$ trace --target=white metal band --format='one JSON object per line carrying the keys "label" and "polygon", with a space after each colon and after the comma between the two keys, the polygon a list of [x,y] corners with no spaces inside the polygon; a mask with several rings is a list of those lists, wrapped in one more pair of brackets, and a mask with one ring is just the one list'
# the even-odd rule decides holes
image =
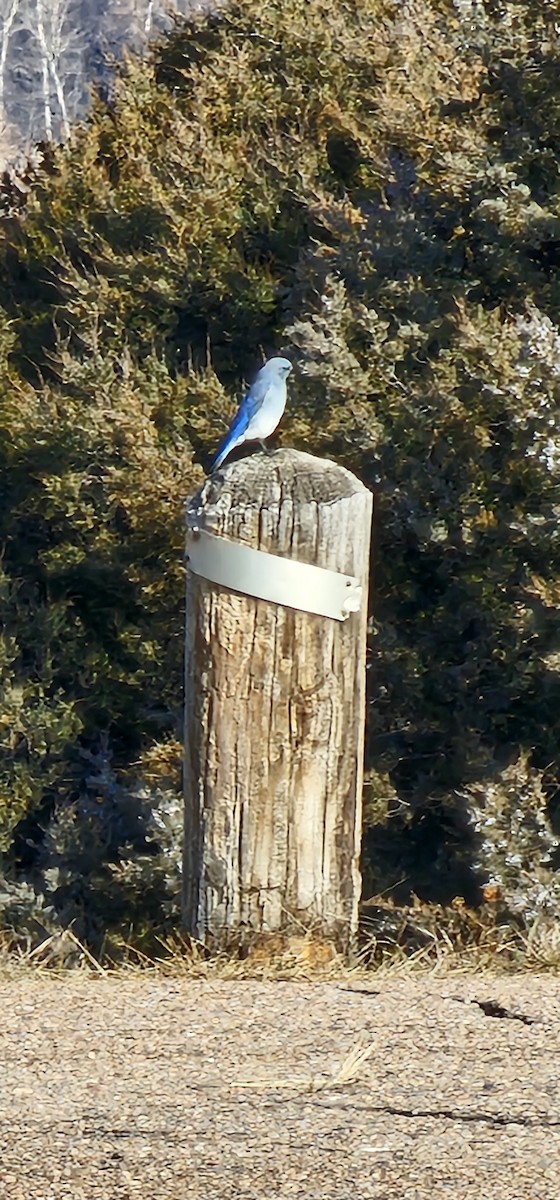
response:
{"label": "white metal band", "polygon": [[235,591],[295,609],[342,621],[360,609],[363,589],[357,578],[258,550],[201,530],[189,528],[187,532],[187,564],[196,575]]}

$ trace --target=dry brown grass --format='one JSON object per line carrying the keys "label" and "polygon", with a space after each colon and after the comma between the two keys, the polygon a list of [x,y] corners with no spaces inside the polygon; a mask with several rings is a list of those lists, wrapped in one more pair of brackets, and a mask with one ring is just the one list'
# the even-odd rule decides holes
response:
{"label": "dry brown grass", "polygon": [[287,1090],[313,1094],[327,1090],[341,1088],[357,1079],[376,1047],[376,1043],[359,1041],[346,1055],[341,1062],[333,1066],[328,1073],[309,1075],[251,1078],[237,1081],[234,1086],[241,1089]]}
{"label": "dry brown grass", "polygon": [[511,974],[534,971],[560,974],[560,931],[558,924],[543,916],[527,929],[515,929],[499,920],[492,921],[490,913],[475,913],[460,906],[458,922],[444,922],[441,909],[425,906],[414,908],[416,942],[421,933],[424,944],[417,945],[410,931],[410,913],[400,912],[400,927],[394,929],[392,942],[387,931],[363,931],[359,949],[350,961],[337,950],[333,943],[310,932],[261,935],[242,948],[232,947],[210,952],[205,945],[178,933],[168,938],[154,939],[150,951],[124,941],[112,944],[98,957],[70,929],[47,936],[36,944],[23,943],[7,932],[0,936],[0,972],[4,975],[24,970],[53,975],[81,970],[102,977],[119,973],[149,973],[164,977],[234,980],[366,981],[373,976],[406,977],[420,973],[441,976],[464,974]]}

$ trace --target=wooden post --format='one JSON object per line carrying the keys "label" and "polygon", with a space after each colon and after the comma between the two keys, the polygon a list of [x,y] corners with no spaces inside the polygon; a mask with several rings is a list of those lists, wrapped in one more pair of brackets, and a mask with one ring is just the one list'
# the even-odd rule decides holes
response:
{"label": "wooden post", "polygon": [[253,935],[310,929],[348,952],[356,936],[360,887],[361,802],[365,707],[365,665],[368,575],[372,496],[359,480],[339,465],[291,450],[280,450],[269,456],[257,453],[224,468],[209,479],[188,507],[187,524],[259,550],[357,577],[363,588],[361,607],[343,622],[233,591],[187,570],[185,765],[184,921],[188,932],[213,946],[249,943]]}

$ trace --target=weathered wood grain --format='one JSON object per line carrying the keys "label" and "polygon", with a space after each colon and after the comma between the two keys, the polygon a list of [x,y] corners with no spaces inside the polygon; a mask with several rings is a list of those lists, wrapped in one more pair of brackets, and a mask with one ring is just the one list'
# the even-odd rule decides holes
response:
{"label": "weathered wood grain", "polygon": [[359,867],[365,683],[366,606],[372,497],[365,487],[343,467],[294,451],[282,450],[269,457],[258,453],[228,466],[211,478],[190,504],[187,518],[212,532],[263,550],[353,575],[364,581],[364,605],[344,623],[289,609],[229,591],[187,572],[184,908],[186,928],[197,937],[215,942],[291,927],[314,930],[348,948],[355,935],[360,887]]}

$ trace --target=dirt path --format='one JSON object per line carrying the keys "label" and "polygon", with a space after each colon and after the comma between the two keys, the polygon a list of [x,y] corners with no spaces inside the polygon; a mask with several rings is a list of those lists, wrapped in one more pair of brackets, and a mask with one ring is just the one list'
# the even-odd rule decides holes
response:
{"label": "dirt path", "polygon": [[0,1196],[15,1200],[180,1200],[288,1200],[540,1200],[558,1200],[560,1193],[560,980],[530,975],[504,979],[470,976],[395,978],[371,975],[366,982],[312,983],[154,979],[147,976],[95,978],[78,975],[55,979],[23,975],[1,980]]}

